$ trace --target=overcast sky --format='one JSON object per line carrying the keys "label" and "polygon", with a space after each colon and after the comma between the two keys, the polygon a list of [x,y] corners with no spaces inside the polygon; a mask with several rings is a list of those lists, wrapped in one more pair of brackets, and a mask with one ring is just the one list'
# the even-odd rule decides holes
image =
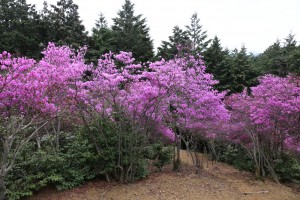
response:
{"label": "overcast sky", "polygon": [[[190,23],[190,18],[193,13],[197,12],[200,19],[200,23],[207,32],[209,37],[212,38],[216,35],[220,38],[222,45],[230,49],[239,48],[244,44],[249,52],[261,53],[278,39],[283,39],[290,33],[295,34],[298,42],[300,41],[300,0],[131,0],[135,5],[135,14],[142,14],[147,20],[147,24],[150,28],[150,34],[156,48],[160,45],[162,40],[168,40],[168,36],[172,35],[172,28],[176,25],[182,28]],[[86,28],[86,30],[90,32],[96,21],[100,12],[104,14],[109,24],[112,25],[112,18],[116,17],[118,12],[126,0],[73,0],[79,7],[79,13],[82,21]],[[43,0],[27,0],[27,3],[36,4],[39,11],[42,7]],[[47,0],[48,4],[56,4],[57,0]]]}

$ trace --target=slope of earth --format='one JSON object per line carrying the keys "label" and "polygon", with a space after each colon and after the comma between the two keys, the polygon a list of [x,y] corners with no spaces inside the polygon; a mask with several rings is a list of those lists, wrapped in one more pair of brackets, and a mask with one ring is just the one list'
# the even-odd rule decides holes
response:
{"label": "slope of earth", "polygon": [[193,199],[222,200],[300,200],[300,192],[283,185],[267,180],[263,182],[255,179],[253,175],[249,173],[239,171],[226,164],[222,163],[208,161],[204,156],[200,155],[200,159],[202,163],[203,169],[199,174],[195,174],[195,169],[192,165],[191,155],[184,151],[181,152],[183,164],[182,173],[171,172],[171,166],[166,167],[162,172],[153,172],[148,178],[132,184],[128,184],[108,183],[104,181],[96,181],[90,182],[80,187],[66,191],[57,191],[53,189],[46,189],[27,199],[32,200],[108,200],[158,200]]}

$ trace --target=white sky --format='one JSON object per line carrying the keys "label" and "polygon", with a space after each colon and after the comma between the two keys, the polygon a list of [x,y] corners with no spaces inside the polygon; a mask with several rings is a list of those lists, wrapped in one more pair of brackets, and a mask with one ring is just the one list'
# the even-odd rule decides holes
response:
{"label": "white sky", "polygon": [[[239,48],[244,44],[249,52],[261,53],[278,39],[284,39],[289,33],[296,34],[296,40],[300,42],[300,0],[131,0],[135,5],[135,14],[142,14],[147,20],[147,24],[150,29],[150,35],[154,42],[155,49],[160,45],[162,40],[167,40],[172,33],[172,28],[176,25],[182,28],[190,23],[190,17],[197,11],[203,30],[207,30],[209,38],[213,38],[216,34],[221,41],[222,45],[230,49]],[[98,15],[101,11],[105,16],[109,25],[112,25],[112,18],[116,17],[118,12],[126,0],[73,0],[73,2],[79,6],[79,13],[87,31],[90,31],[98,18]],[[27,0],[27,3],[36,4],[39,11],[42,7],[43,0]],[[47,0],[48,4],[56,4],[57,0]]]}

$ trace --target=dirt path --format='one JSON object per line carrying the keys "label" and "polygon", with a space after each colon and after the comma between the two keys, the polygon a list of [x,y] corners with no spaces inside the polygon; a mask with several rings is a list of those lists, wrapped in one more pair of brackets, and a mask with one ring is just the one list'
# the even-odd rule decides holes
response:
{"label": "dirt path", "polygon": [[162,172],[152,173],[147,179],[131,184],[106,183],[105,181],[94,181],[72,190],[59,192],[54,190],[48,189],[41,192],[28,199],[31,200],[108,200],[175,200],[188,199],[219,200],[300,200],[300,193],[295,191],[290,188],[268,180],[263,182],[254,179],[253,175],[249,173],[239,171],[223,163],[212,163],[203,156],[204,170],[199,174],[193,174],[194,169],[191,165],[192,161],[190,156],[184,151],[182,151],[183,168],[183,172],[179,173],[172,172],[170,166]]}

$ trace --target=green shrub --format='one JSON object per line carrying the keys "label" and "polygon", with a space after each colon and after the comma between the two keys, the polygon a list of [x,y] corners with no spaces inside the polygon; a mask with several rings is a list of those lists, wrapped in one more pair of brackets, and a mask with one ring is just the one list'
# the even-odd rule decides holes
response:
{"label": "green shrub", "polygon": [[87,127],[84,127],[82,131],[87,134],[93,137],[95,141],[89,141],[100,150],[98,153],[101,167],[102,165],[101,171],[109,180],[112,179],[122,182],[131,182],[146,177],[148,174],[148,168],[144,152],[145,147],[147,146],[148,140],[143,128],[139,123],[135,123],[134,120],[129,119],[121,113],[116,113],[115,120],[105,119],[103,118],[98,120],[97,124],[91,124]]}
{"label": "green shrub", "polygon": [[157,159],[154,163],[154,165],[160,169],[161,171],[163,167],[164,166],[167,164],[171,163],[172,159],[172,155],[173,151],[172,152],[172,147],[163,147],[159,152]]}
{"label": "green shrub", "polygon": [[145,178],[149,175],[148,164],[147,160],[145,159],[139,159],[136,166],[135,166],[136,168],[134,178],[134,180],[137,180]]}
{"label": "green shrub", "polygon": [[[91,145],[95,148],[96,144],[99,150],[99,151],[94,152],[96,153],[98,158],[99,174],[104,175],[112,175],[114,172],[116,164],[118,153],[116,150],[118,141],[117,135],[116,135],[111,127],[110,128],[111,124],[105,123],[104,121],[100,121],[99,124],[91,125],[88,127],[82,127],[80,130],[81,134],[84,135],[89,138],[88,140],[90,145]],[[93,138],[90,136],[93,135]],[[102,130],[99,129],[101,128]]]}
{"label": "green shrub", "polygon": [[144,148],[144,156],[146,159],[155,160],[158,156],[163,147],[164,146],[160,143],[156,143],[149,145]]}
{"label": "green shrub", "polygon": [[220,157],[220,160],[234,166],[236,168],[240,170],[253,172],[254,170],[254,163],[250,156],[247,153],[242,147],[236,146],[228,145]]}
{"label": "green shrub", "polygon": [[6,179],[6,193],[9,199],[19,199],[24,196],[31,196],[33,191],[36,191],[50,184],[54,185],[58,190],[62,190],[72,188],[81,184],[86,180],[92,179],[99,174],[98,165],[98,157],[92,145],[90,145],[88,140],[77,134],[74,138],[70,139],[62,149],[57,153],[52,146],[46,145],[41,149],[37,150],[34,142],[30,142],[19,155],[15,166],[8,175]]}
{"label": "green shrub", "polygon": [[280,159],[275,160],[274,163],[275,163],[274,168],[275,173],[279,176],[280,181],[287,182],[294,182],[300,184],[300,163],[293,155],[287,154],[283,154]]}
{"label": "green shrub", "polygon": [[162,143],[156,143],[145,147],[144,151],[144,155],[146,159],[154,160],[154,161],[153,165],[162,170],[163,166],[164,166],[167,164],[171,163],[172,159],[172,155],[173,151],[172,152],[172,147],[166,146],[168,147],[164,147]]}

